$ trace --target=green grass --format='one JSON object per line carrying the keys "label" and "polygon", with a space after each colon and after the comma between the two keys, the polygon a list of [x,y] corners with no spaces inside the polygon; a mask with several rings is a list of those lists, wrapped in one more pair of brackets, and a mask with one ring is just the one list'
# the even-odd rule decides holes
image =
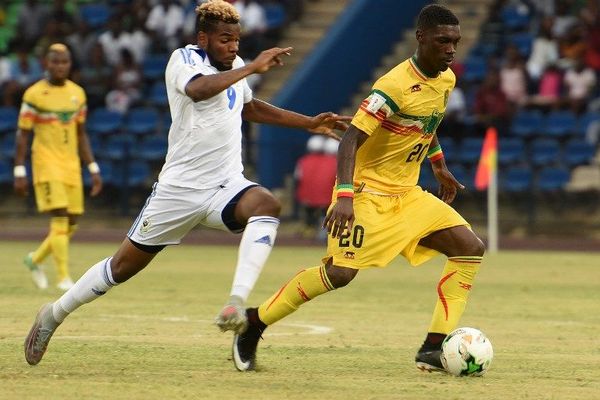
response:
{"label": "green grass", "polygon": [[[494,343],[495,358],[489,373],[481,378],[458,378],[437,374],[425,374],[416,370],[412,359],[427,329],[436,296],[434,288],[444,261],[441,257],[421,267],[413,268],[399,260],[385,269],[363,271],[349,287],[318,298],[267,331],[258,351],[259,371],[239,374],[230,361],[231,334],[221,334],[210,322],[228,296],[237,250],[233,247],[180,246],[167,249],[139,276],[113,290],[106,296],[78,310],[59,328],[42,363],[32,368],[23,359],[22,342],[40,305],[61,295],[55,288],[43,293],[35,289],[20,259],[35,243],[0,243],[2,258],[2,278],[0,292],[0,399],[302,399],[311,398],[334,399],[600,399],[600,339],[600,267],[598,254],[568,253],[506,252],[486,258],[460,325],[482,328]],[[265,299],[301,267],[315,265],[323,249],[276,247],[250,300],[253,305]],[[117,246],[75,243],[72,247],[72,275],[80,276],[88,266],[113,253]],[[311,334],[307,324],[331,328],[328,334]]]}

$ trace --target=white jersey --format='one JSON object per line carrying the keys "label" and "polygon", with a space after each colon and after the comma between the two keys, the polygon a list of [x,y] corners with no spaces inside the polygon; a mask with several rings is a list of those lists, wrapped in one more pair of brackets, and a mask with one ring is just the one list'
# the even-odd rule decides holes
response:
{"label": "white jersey", "polygon": [[[159,176],[159,182],[166,183],[174,186],[198,189],[214,188],[229,180],[242,174],[243,168],[241,156],[242,133],[241,129],[242,119],[241,115],[244,104],[252,100],[252,92],[244,78],[225,90],[208,99],[196,102],[186,95],[185,88],[190,81],[203,75],[212,75],[220,72],[211,64],[205,52],[196,46],[189,45],[173,52],[167,65],[165,76],[168,99],[172,121],[168,138],[168,150],[165,163]],[[233,63],[233,69],[243,67],[245,62],[239,57]]]}

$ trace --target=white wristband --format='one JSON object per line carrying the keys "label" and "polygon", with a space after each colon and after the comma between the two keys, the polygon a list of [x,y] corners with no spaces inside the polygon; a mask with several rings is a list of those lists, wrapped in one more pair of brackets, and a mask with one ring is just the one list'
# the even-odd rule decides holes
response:
{"label": "white wristband", "polygon": [[88,164],[88,170],[91,174],[95,174],[100,173],[100,169],[98,164],[95,162],[91,162],[93,163]]}
{"label": "white wristband", "polygon": [[17,165],[15,166],[14,167],[14,177],[17,178],[23,178],[27,177],[27,173],[26,169],[24,165]]}

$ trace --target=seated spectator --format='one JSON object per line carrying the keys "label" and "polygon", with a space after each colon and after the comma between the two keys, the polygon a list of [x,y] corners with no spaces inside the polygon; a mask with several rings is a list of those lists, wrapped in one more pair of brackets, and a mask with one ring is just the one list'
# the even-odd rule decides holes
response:
{"label": "seated spectator", "polygon": [[255,58],[266,46],[264,36],[267,29],[267,22],[264,8],[256,0],[237,0],[234,4],[240,15],[240,23],[242,28],[239,53],[242,58],[249,59]]}
{"label": "seated spectator", "polygon": [[553,17],[544,17],[541,22],[538,35],[533,43],[531,54],[527,62],[527,71],[531,79],[535,81],[539,81],[543,73],[548,65],[556,63],[559,57],[558,50],[558,45],[552,34]]}
{"label": "seated spectator", "polygon": [[93,47],[88,55],[88,59],[81,67],[79,71],[79,82],[85,89],[88,101],[88,107],[91,109],[98,107],[104,106],[105,97],[110,88],[109,82],[112,80],[112,70],[106,61],[102,45],[97,42]]}
{"label": "seated spectator", "polygon": [[476,94],[474,105],[474,111],[478,129],[481,134],[490,126],[495,126],[498,130],[500,134],[506,133],[507,125],[511,115],[511,106],[505,94],[500,87],[500,78],[497,70],[491,69],[487,74],[481,86]]}
{"label": "seated spectator", "polygon": [[184,22],[184,10],[178,1],[168,0],[162,0],[153,7],[148,15],[145,26],[155,39],[153,43],[158,46],[158,51],[164,51],[170,49],[176,48],[179,43],[179,37],[182,31]]}
{"label": "seated spectator", "polygon": [[73,56],[74,69],[78,71],[86,61],[90,54],[92,49],[97,41],[97,36],[84,21],[80,21],[77,26],[77,29],[66,38],[66,42]]}
{"label": "seated spectator", "polygon": [[79,16],[70,12],[66,9],[66,0],[54,0],[53,5],[49,11],[48,18],[51,21],[55,21],[58,25],[58,32],[60,37],[65,38],[73,32],[79,20]]}
{"label": "seated spectator", "polygon": [[578,24],[568,31],[568,32],[559,43],[560,53],[559,67],[563,69],[567,69],[574,66],[577,60],[584,56],[587,50],[586,35],[585,28],[582,24]]}
{"label": "seated spectator", "polygon": [[42,4],[37,0],[26,0],[22,5],[19,11],[17,22],[17,36],[21,42],[31,47],[37,42],[43,32],[47,20],[49,15],[49,10],[47,4]]}
{"label": "seated spectator", "polygon": [[16,50],[15,57],[10,60],[10,77],[4,87],[4,91],[3,102],[5,106],[16,106],[20,104],[20,100],[26,88],[43,77],[43,70],[37,58],[29,54],[29,49],[22,43]]}
{"label": "seated spectator", "polygon": [[124,114],[128,111],[131,106],[140,98],[142,82],[142,75],[140,67],[135,61],[131,52],[127,49],[121,49],[121,61],[116,67],[113,73],[114,78],[113,89],[106,95],[106,107],[111,110]]}
{"label": "seated spectator", "polygon": [[132,42],[129,33],[124,30],[121,18],[117,16],[113,16],[108,23],[108,30],[100,34],[98,41],[102,46],[106,59],[111,66],[116,66],[120,61],[120,53],[123,48],[132,49]]}
{"label": "seated spectator", "polygon": [[304,224],[303,237],[321,239],[326,238],[326,233],[321,226],[326,211],[331,201],[332,191],[335,184],[337,162],[336,158],[338,142],[334,139],[328,139],[322,136],[311,136],[307,143],[307,153],[298,160],[295,171],[296,187],[296,199],[301,208]]}
{"label": "seated spectator", "polygon": [[543,73],[539,81],[538,92],[529,98],[528,104],[537,107],[545,109],[555,109],[560,106],[562,85],[562,71],[554,64],[550,64]]}
{"label": "seated spectator", "polygon": [[456,86],[450,94],[446,107],[444,117],[438,129],[438,133],[444,137],[461,138],[465,136],[465,118],[467,113],[467,109],[465,97],[463,91],[460,86]]}
{"label": "seated spectator", "polygon": [[567,70],[564,77],[564,81],[567,91],[567,98],[569,105],[573,112],[578,113],[584,112],[588,101],[596,84],[596,76],[593,70],[586,66],[583,56],[578,59],[573,67]]}
{"label": "seated spectator", "polygon": [[506,49],[504,62],[500,70],[500,85],[508,100],[515,105],[521,105],[526,101],[527,95],[527,75],[521,54],[516,46],[510,45]]}

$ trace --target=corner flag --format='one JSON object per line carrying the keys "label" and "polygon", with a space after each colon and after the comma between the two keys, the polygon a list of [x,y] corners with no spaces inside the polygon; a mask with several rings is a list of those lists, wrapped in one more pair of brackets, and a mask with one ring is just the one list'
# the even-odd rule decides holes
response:
{"label": "corner flag", "polygon": [[481,154],[476,173],[475,180],[475,188],[480,191],[488,188],[492,175],[496,170],[497,148],[497,130],[493,127],[487,128],[487,132],[483,144]]}

